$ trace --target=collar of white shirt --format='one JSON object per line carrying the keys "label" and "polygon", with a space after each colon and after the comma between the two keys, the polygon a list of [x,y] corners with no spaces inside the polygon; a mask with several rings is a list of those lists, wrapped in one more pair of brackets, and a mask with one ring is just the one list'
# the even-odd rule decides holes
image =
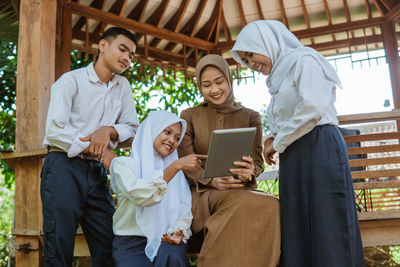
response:
{"label": "collar of white shirt", "polygon": [[[99,78],[94,68],[94,64],[92,63],[91,63],[86,67],[88,75],[90,81],[94,83],[101,82],[102,82]],[[110,83],[109,85],[113,86],[113,85],[118,83],[120,78],[120,76],[114,74],[112,78],[109,82]]]}

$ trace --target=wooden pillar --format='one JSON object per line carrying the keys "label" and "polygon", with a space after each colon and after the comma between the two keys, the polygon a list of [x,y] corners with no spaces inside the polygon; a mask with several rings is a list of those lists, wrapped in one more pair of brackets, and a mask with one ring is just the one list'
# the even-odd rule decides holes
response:
{"label": "wooden pillar", "polygon": [[400,108],[400,62],[398,54],[398,49],[397,40],[394,29],[394,25],[391,21],[386,21],[381,24],[381,28],[383,39],[384,46],[386,57],[389,67],[392,88],[394,104],[394,108]]}
{"label": "wooden pillar", "polygon": [[71,44],[72,38],[72,14],[71,9],[67,6],[63,4],[64,0],[57,0],[59,7],[57,10],[57,26],[56,30],[57,34],[56,51],[56,56],[55,61],[56,59],[55,70],[55,79],[57,80],[61,75],[70,70],[71,58],[72,42]]}
{"label": "wooden pillar", "polygon": [[[20,0],[20,10],[18,56],[16,116],[16,152],[25,153],[41,148],[44,136],[46,116],[47,112],[51,85],[54,81],[57,1],[51,0]],[[40,196],[40,172],[42,165],[42,159],[38,157],[25,157],[16,160],[15,165],[15,227],[12,232],[16,235],[15,242],[17,250],[16,255],[16,266],[42,266],[40,235],[42,227],[42,210]]]}

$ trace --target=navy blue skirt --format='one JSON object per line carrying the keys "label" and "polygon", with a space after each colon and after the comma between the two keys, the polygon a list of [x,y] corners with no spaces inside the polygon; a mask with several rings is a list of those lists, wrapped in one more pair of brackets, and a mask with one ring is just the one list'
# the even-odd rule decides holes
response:
{"label": "navy blue skirt", "polygon": [[353,184],[349,166],[346,145],[336,126],[325,125],[316,127],[310,132],[292,144],[279,156],[280,163],[279,186],[281,208],[282,252],[282,262],[285,267],[336,266],[365,266],[363,251],[354,197]]}
{"label": "navy blue skirt", "polygon": [[183,241],[179,245],[175,245],[164,242],[162,242],[155,258],[152,263],[145,254],[145,247],[147,243],[147,239],[145,237],[135,236],[115,236],[113,243],[113,256],[115,267],[181,267],[188,267],[190,266],[187,254],[187,246]]}

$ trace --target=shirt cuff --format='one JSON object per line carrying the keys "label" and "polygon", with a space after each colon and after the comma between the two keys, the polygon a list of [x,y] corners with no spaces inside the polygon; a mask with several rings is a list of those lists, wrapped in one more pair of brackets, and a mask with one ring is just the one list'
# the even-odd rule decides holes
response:
{"label": "shirt cuff", "polygon": [[[110,126],[114,127],[118,134],[118,142],[120,143],[124,141],[133,136],[132,132],[127,128],[131,126],[129,126],[127,125],[115,124]],[[116,142],[115,140],[114,142]]]}
{"label": "shirt cuff", "polygon": [[153,177],[152,176],[152,181],[154,184],[159,190],[161,195],[164,195],[166,192],[168,188],[168,186],[167,182],[163,179],[164,175],[164,171],[162,170],[157,170],[156,172],[155,170]]}
{"label": "shirt cuff", "polygon": [[174,233],[178,231],[181,231],[183,234],[182,242],[187,243],[187,241],[190,237],[192,234],[190,227],[188,228],[184,226],[179,224],[179,222],[178,221],[177,226],[176,224],[174,228],[169,228],[167,232],[172,235]]}
{"label": "shirt cuff", "polygon": [[110,150],[113,150],[118,146],[119,142],[120,141],[110,140],[108,147]]}
{"label": "shirt cuff", "polygon": [[77,136],[73,141],[67,153],[68,157],[70,158],[78,156],[80,153],[90,145],[90,142],[88,141],[82,141],[78,138],[82,137],[86,137],[81,134],[79,132]]}
{"label": "shirt cuff", "polygon": [[280,143],[279,142],[280,139],[275,138],[273,142],[273,148],[279,153],[283,153],[287,146]]}

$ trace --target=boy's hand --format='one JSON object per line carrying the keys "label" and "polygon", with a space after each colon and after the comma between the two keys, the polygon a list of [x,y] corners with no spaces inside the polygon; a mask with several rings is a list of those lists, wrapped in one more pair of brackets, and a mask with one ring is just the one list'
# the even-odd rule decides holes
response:
{"label": "boy's hand", "polygon": [[83,152],[92,154],[93,155],[100,159],[101,159],[104,152],[107,148],[109,144],[111,137],[115,130],[115,128],[111,126],[102,126],[102,127],[93,133],[87,136],[82,138],[81,136],[80,140],[83,141],[89,141],[90,143],[89,147],[83,151]]}
{"label": "boy's hand", "polygon": [[230,171],[232,174],[237,176],[242,182],[246,182],[250,180],[254,172],[254,166],[253,159],[249,156],[243,156],[242,159],[243,161],[234,162],[234,165],[239,167],[230,169]]}
{"label": "boy's hand", "polygon": [[110,165],[111,165],[111,161],[116,157],[117,157],[113,152],[108,149],[106,149],[103,154],[101,160],[102,163],[105,168],[109,169]]}
{"label": "boy's hand", "polygon": [[172,244],[178,245],[182,242],[183,236],[183,235],[182,231],[176,231],[178,232],[174,232],[172,235],[167,233],[168,234],[164,234],[161,240],[164,242]]}
{"label": "boy's hand", "polygon": [[274,139],[273,137],[270,137],[265,140],[264,145],[263,153],[264,157],[265,160],[268,165],[272,165],[276,164],[276,161],[273,160],[274,155],[276,152],[273,147],[273,143]]}

